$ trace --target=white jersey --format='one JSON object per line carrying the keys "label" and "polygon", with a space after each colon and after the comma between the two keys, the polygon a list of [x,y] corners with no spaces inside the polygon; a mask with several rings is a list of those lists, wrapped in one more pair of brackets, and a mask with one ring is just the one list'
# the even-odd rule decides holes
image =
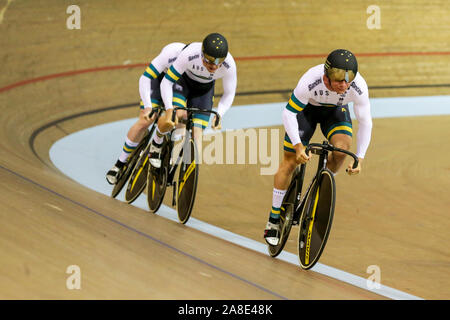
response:
{"label": "white jersey", "polygon": [[178,42],[174,42],[167,45],[162,49],[158,56],[153,59],[149,65],[145,70],[139,81],[139,89],[141,98],[145,108],[152,108],[151,95],[151,86],[150,81],[153,79],[157,79],[161,73],[166,72],[170,66],[176,59],[180,53],[186,45],[183,43]]}
{"label": "white jersey", "polygon": [[188,45],[179,55],[170,67],[161,83],[161,93],[163,101],[167,109],[172,108],[173,84],[185,73],[191,79],[200,83],[209,83],[218,79],[223,78],[223,86],[224,92],[218,104],[218,113],[222,116],[230,108],[235,96],[237,81],[236,65],[232,56],[229,52],[224,61],[218,69],[214,73],[210,73],[203,64],[202,51],[202,43],[195,42]]}
{"label": "white jersey", "polygon": [[354,80],[350,85],[349,89],[342,95],[328,89],[323,82],[324,70],[324,63],[309,69],[300,79],[287,105],[283,112],[283,122],[287,133],[293,146],[301,142],[296,114],[302,111],[304,107],[308,104],[315,106],[322,106],[337,107],[353,102],[355,114],[359,124],[357,136],[357,151],[356,155],[360,158],[364,158],[365,154],[370,143],[372,126],[372,120],[370,110],[370,105],[368,91],[368,87],[365,80],[358,72]]}

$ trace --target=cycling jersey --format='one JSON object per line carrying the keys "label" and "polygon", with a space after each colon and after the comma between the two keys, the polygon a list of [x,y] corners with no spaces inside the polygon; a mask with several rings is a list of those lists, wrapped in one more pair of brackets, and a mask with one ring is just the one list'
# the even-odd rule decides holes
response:
{"label": "cycling jersey", "polygon": [[[301,126],[301,120],[305,117],[298,117],[297,114],[302,112],[306,107],[314,109],[316,107],[321,109],[332,108],[340,108],[341,111],[348,103],[353,102],[354,110],[359,126],[357,137],[357,151],[356,155],[360,158],[364,158],[365,154],[370,143],[372,126],[372,120],[370,110],[370,105],[367,85],[364,79],[358,72],[355,78],[351,83],[349,88],[342,95],[328,89],[323,82],[324,70],[324,65],[321,64],[309,69],[300,79],[290,98],[288,103],[283,111],[283,123],[285,127],[290,146],[294,146],[302,141],[301,135],[306,131]],[[322,131],[331,138],[330,133],[344,133],[351,134],[351,121],[336,118],[337,113],[333,112],[328,112],[335,117],[334,123],[322,127]],[[287,141],[285,138],[285,147]]]}
{"label": "cycling jersey", "polygon": [[175,42],[167,45],[162,49],[158,56],[154,58],[145,70],[139,80],[139,90],[141,98],[141,109],[150,108],[153,106],[161,105],[162,101],[160,90],[160,83],[171,64],[175,61],[177,57],[186,45],[183,43]]}
{"label": "cycling jersey", "polygon": [[237,82],[236,65],[232,55],[228,53],[226,59],[214,73],[210,73],[203,64],[202,57],[202,43],[195,42],[190,44],[179,54],[177,58],[169,68],[164,78],[161,83],[161,93],[166,109],[174,107],[171,102],[174,94],[174,84],[177,85],[177,81],[184,78],[183,84],[188,86],[191,92],[197,91],[205,94],[209,93],[214,85],[214,81],[223,77],[223,87],[224,91],[218,105],[218,113],[222,116],[230,108],[235,96]]}

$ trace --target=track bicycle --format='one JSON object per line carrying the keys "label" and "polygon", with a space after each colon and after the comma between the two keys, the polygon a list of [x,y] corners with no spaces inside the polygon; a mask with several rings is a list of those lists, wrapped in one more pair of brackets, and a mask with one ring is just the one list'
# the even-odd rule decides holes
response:
{"label": "track bicycle", "polygon": [[299,225],[298,240],[298,255],[301,268],[306,270],[312,268],[318,261],[325,247],[331,228],[334,213],[336,198],[336,187],[334,177],[332,173],[326,166],[329,152],[341,152],[351,156],[354,160],[353,168],[358,167],[358,159],[356,155],[349,151],[334,147],[325,140],[322,144],[314,143],[309,144],[305,151],[308,155],[310,151],[319,157],[317,170],[306,192],[302,196],[302,190],[306,167],[306,163],[296,167],[285,196],[282,203],[280,215],[280,238],[279,242],[276,246],[268,245],[269,254],[274,257],[281,253],[287,241],[292,225]]}
{"label": "track bicycle", "polygon": [[[114,198],[119,194],[131,176],[132,178],[136,164],[139,164],[141,153],[149,148],[149,142],[152,135],[156,127],[157,121],[162,112],[163,107],[156,107],[158,108],[153,108],[149,116],[150,118],[156,113],[157,115],[149,130],[146,130],[145,134],[136,148],[129,156],[125,164],[119,172],[117,181],[113,188],[111,193],[111,197]],[[137,198],[145,187],[143,187],[139,184],[137,184],[135,189],[130,190],[129,183],[125,195],[125,199],[129,204]],[[146,178],[144,181],[146,182]]]}
{"label": "track bicycle", "polygon": [[151,138],[156,128],[159,117],[161,116],[165,109],[164,106],[158,106],[154,107],[149,115],[149,118],[152,118],[155,113],[156,115],[154,121],[150,130],[146,136],[149,138],[145,140],[143,149],[141,148],[136,160],[129,179],[128,182],[125,194],[125,200],[129,205],[136,200],[139,196],[145,189],[147,182],[147,176],[149,163],[148,158],[150,148],[151,144]]}
{"label": "track bicycle", "polygon": [[[204,110],[196,108],[191,108],[177,107],[174,108],[172,121],[174,121],[177,110],[183,110],[187,111],[187,119],[182,122],[186,123],[186,132],[182,144],[182,148],[178,151],[174,153],[174,142],[172,138],[174,130],[165,135],[161,150],[161,168],[156,168],[149,165],[147,180],[147,200],[150,212],[156,213],[161,205],[165,195],[167,186],[171,186],[173,194],[172,202],[172,206],[176,208],[179,221],[184,224],[187,222],[191,214],[195,199],[198,181],[199,166],[198,151],[195,141],[192,136],[193,124],[193,117],[195,113],[208,114],[215,114],[216,118],[215,127],[220,121],[220,116],[215,110]],[[176,171],[179,167],[178,178],[179,179],[175,180]]]}

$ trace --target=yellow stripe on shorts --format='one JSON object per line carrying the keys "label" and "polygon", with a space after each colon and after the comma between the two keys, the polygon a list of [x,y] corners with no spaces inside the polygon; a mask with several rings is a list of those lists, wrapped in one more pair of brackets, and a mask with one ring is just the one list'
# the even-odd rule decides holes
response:
{"label": "yellow stripe on shorts", "polygon": [[184,107],[186,107],[186,100],[181,99],[174,96],[172,100],[175,103],[176,102],[180,104]]}
{"label": "yellow stripe on shorts", "polygon": [[208,125],[208,121],[205,121],[201,119],[193,119],[193,123],[196,124],[202,125],[203,127],[207,127]]}
{"label": "yellow stripe on shorts", "polygon": [[285,140],[284,142],[284,146],[290,148],[290,149],[294,149],[294,145],[293,147],[292,143],[290,143]]}
{"label": "yellow stripe on shorts", "polygon": [[352,134],[353,132],[352,133],[352,128],[347,126],[339,126],[337,127],[336,127],[331,130],[330,131],[327,136],[327,139],[329,139],[332,134],[336,131],[346,131]]}

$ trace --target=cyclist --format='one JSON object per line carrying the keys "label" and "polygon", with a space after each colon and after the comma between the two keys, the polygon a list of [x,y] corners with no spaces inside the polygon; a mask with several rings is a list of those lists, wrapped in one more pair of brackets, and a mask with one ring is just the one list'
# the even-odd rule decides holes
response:
{"label": "cyclist", "polygon": [[[174,106],[183,107],[193,107],[205,110],[211,110],[213,105],[215,80],[223,78],[223,95],[219,102],[217,111],[221,118],[231,106],[235,96],[237,81],[236,64],[228,49],[227,39],[219,33],[212,33],[204,38],[203,42],[195,42],[188,45],[179,55],[170,67],[161,83],[161,94],[166,110],[165,114],[158,122],[158,129],[154,135],[150,149],[150,162],[153,167],[160,168],[161,164],[161,148],[164,136],[174,127],[175,123],[171,120]],[[197,113],[193,115],[193,135],[197,142],[203,131],[208,125],[209,115]],[[178,110],[176,119],[185,115],[184,110]],[[220,129],[221,124],[214,126],[215,118],[214,116],[213,129]]]}
{"label": "cyclist", "polygon": [[160,83],[169,67],[186,45],[184,43],[174,42],[165,46],[157,57],[153,59],[139,79],[139,90],[141,99],[139,119],[129,130],[126,137],[124,145],[118,159],[113,167],[107,173],[106,178],[108,183],[116,185],[119,174],[124,167],[130,154],[137,146],[145,134],[146,130],[154,122],[154,117],[149,118],[152,108],[160,106],[162,102],[160,91]]}
{"label": "cyclist", "polygon": [[[307,162],[311,157],[304,151],[314,133],[317,125],[319,123],[323,134],[330,143],[336,147],[349,150],[352,142],[352,125],[348,103],[353,102],[354,110],[359,126],[357,137],[357,155],[360,163],[356,169],[352,169],[352,162],[348,166],[348,174],[358,174],[361,170],[361,164],[370,143],[372,126],[368,88],[364,79],[358,72],[357,58],[349,50],[339,49],[331,52],[324,63],[311,68],[301,77],[288,102],[282,114],[283,122],[286,132],[284,142],[284,157],[274,178],[274,185],[272,203],[272,207],[264,234],[265,241],[271,245],[278,245],[280,233],[279,221],[281,204],[288,187],[290,177],[296,166]],[[332,152],[328,157],[327,166],[335,175],[342,165],[346,154]]]}

